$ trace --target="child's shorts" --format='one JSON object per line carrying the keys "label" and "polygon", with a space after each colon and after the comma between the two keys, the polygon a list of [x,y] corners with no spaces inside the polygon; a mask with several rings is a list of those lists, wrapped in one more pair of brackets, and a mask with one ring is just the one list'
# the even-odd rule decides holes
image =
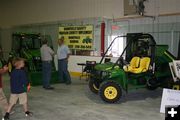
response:
{"label": "child's shorts", "polygon": [[27,102],[27,93],[22,93],[20,94],[11,94],[10,99],[10,104],[16,104],[19,99],[19,104],[26,104]]}

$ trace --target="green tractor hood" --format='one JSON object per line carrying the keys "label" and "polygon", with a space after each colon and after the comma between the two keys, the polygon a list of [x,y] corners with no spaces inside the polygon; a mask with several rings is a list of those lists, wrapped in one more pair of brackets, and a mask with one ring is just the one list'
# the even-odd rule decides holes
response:
{"label": "green tractor hood", "polygon": [[35,57],[40,57],[40,50],[33,50],[29,51],[32,56]]}
{"label": "green tractor hood", "polygon": [[27,51],[23,51],[23,57],[26,58],[26,59],[31,61],[33,57],[40,57],[40,50],[29,50]]}

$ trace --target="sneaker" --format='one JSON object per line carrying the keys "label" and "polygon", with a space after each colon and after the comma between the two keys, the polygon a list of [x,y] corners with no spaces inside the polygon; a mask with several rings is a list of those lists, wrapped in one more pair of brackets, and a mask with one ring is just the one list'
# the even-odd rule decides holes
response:
{"label": "sneaker", "polygon": [[4,117],[3,116],[2,120],[9,120],[9,113],[6,113]]}
{"label": "sneaker", "polygon": [[53,87],[42,87],[46,90],[53,90],[55,88]]}
{"label": "sneaker", "polygon": [[32,112],[28,111],[26,112],[25,113],[26,118],[27,117],[30,117],[34,114]]}
{"label": "sneaker", "polygon": [[71,85],[71,81],[67,82],[66,81],[66,85]]}

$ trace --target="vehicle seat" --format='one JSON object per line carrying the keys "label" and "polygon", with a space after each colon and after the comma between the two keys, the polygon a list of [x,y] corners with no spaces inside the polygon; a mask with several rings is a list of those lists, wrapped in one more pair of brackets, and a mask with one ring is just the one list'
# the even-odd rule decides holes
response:
{"label": "vehicle seat", "polygon": [[140,57],[133,57],[131,60],[129,65],[124,66],[124,70],[127,72],[129,72],[133,70],[134,69],[139,67]]}
{"label": "vehicle seat", "polygon": [[140,66],[137,68],[135,68],[130,71],[129,72],[137,74],[141,73],[146,72],[149,70],[150,61],[151,61],[149,57],[144,57],[142,58],[141,58],[140,62]]}

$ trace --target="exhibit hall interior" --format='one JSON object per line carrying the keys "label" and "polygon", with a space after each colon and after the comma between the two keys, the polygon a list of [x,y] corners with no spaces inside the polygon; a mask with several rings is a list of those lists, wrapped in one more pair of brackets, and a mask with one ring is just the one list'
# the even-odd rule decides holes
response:
{"label": "exhibit hall interior", "polygon": [[5,120],[103,120],[180,120],[180,13],[179,0],[37,0],[0,0],[0,119]]}

